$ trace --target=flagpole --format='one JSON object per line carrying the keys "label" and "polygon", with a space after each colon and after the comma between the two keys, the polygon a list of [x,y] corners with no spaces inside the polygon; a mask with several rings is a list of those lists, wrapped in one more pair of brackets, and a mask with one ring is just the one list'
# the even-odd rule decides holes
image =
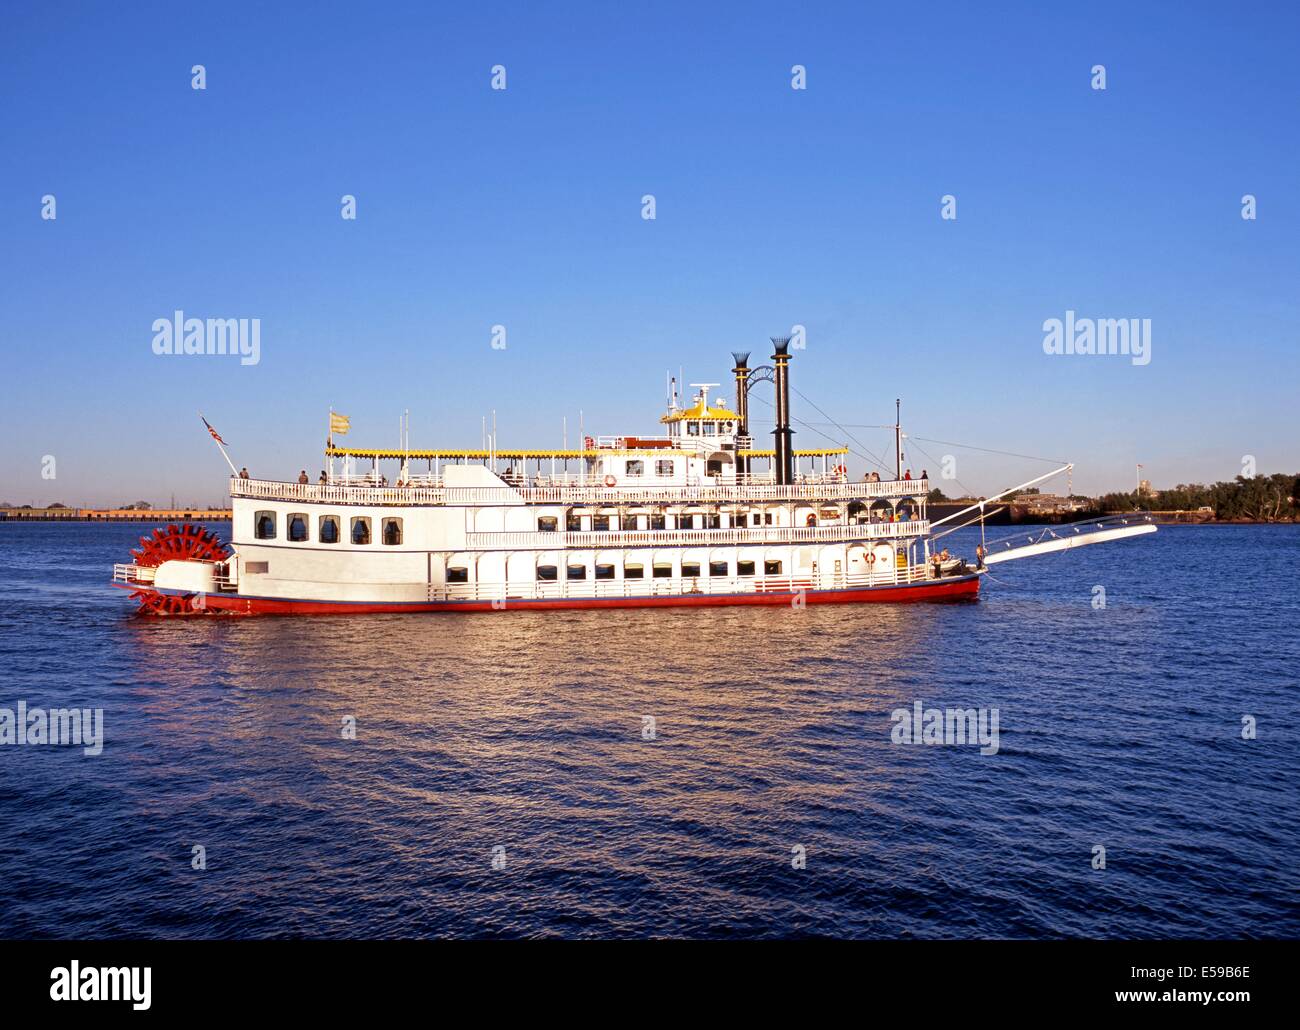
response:
{"label": "flagpole", "polygon": [[[220,452],[230,468],[233,476],[238,476],[238,472],[228,455],[222,443],[213,436],[214,443],[217,445]],[[199,411],[201,420],[204,421],[205,425],[209,425],[206,420]],[[209,428],[210,436],[212,430]]]}

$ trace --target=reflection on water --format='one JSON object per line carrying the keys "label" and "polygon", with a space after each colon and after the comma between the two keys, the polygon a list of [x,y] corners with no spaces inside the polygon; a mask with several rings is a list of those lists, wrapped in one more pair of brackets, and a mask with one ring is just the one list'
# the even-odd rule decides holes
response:
{"label": "reflection on water", "polygon": [[[979,604],[240,619],[125,619],[126,599],[102,586],[103,570],[138,533],[129,526],[0,526],[5,537],[0,643],[15,696],[105,707],[106,753],[93,761],[50,749],[0,749],[0,817],[21,829],[0,852],[0,875],[22,887],[0,903],[0,924],[13,935],[877,935],[881,936],[1208,935],[1294,932],[1295,751],[1240,743],[1236,731],[1245,710],[1276,732],[1295,725],[1293,624],[1298,588],[1263,574],[1223,587],[1211,612],[1193,557],[1209,546],[1258,567],[1262,529],[1164,531],[1146,541],[1000,567]],[[1001,751],[891,744],[889,712],[915,702],[1001,710]],[[1281,562],[1300,556],[1300,533],[1268,538]],[[1095,842],[1111,856],[1104,875],[1088,865]],[[1108,609],[1091,609],[1092,585],[1107,585]],[[208,869],[191,869],[192,845],[206,848]],[[806,848],[807,869],[791,868],[794,846]],[[345,717],[356,718],[356,740],[341,734]],[[496,846],[505,847],[506,868],[491,868]]]}

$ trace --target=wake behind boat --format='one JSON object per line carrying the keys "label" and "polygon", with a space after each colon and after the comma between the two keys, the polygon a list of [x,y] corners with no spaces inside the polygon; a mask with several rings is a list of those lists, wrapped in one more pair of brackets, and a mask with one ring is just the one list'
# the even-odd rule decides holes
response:
{"label": "wake behind boat", "polygon": [[[197,526],[168,526],[143,539],[132,563],[114,566],[114,585],[130,590],[144,614],[327,614],[393,612],[463,612],[528,608],[584,608],[946,601],[976,599],[984,564],[1156,531],[1148,520],[1105,520],[1023,546],[980,547],[972,560],[937,550],[938,526],[964,516],[981,523],[984,505],[1070,468],[1065,466],[931,524],[926,514],[929,483],[895,468],[895,479],[848,480],[845,447],[794,450],[789,397],[789,339],[773,338],[772,365],[750,369],[747,354],[734,353],[735,406],[711,398],[705,383],[686,405],[672,386],[660,436],[586,437],[576,450],[476,450],[362,450],[326,445],[327,468],[318,483],[265,481],[236,473],[219,436],[208,427],[231,468],[232,546]],[[776,420],[773,450],[757,450],[749,433],[749,390],[764,380],[774,383]],[[393,486],[380,470],[380,461],[398,463]]]}

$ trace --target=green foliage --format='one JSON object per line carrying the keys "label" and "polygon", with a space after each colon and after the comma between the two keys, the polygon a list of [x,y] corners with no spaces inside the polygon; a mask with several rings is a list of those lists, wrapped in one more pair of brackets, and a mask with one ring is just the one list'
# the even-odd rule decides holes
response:
{"label": "green foliage", "polygon": [[1135,492],[1106,494],[1098,500],[1098,506],[1102,512],[1116,512],[1147,508],[1163,511],[1175,510],[1190,511],[1205,507],[1211,508],[1216,519],[1270,522],[1300,520],[1300,475],[1280,473],[1250,477],[1239,476],[1233,481],[1219,482],[1208,486],[1200,484],[1180,484],[1174,488],[1139,497]]}

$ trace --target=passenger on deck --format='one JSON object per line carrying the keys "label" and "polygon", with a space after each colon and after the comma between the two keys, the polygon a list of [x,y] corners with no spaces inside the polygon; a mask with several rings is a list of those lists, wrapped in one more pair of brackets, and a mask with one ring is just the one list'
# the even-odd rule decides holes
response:
{"label": "passenger on deck", "polygon": [[928,470],[923,470],[920,476],[921,480],[928,480]]}
{"label": "passenger on deck", "polygon": [[298,483],[304,485],[309,484],[309,479],[307,474],[304,469],[300,471],[298,479]]}
{"label": "passenger on deck", "polygon": [[905,471],[903,479],[906,481],[912,480],[912,476],[910,468]]}
{"label": "passenger on deck", "polygon": [[869,482],[878,483],[881,481],[880,476],[878,472],[872,471],[869,476],[868,479]]}
{"label": "passenger on deck", "polygon": [[319,485],[327,485],[328,479],[326,472],[322,470],[319,477],[318,481]]}
{"label": "passenger on deck", "polygon": [[250,479],[247,467],[242,467],[239,473],[239,478],[244,479]]}

